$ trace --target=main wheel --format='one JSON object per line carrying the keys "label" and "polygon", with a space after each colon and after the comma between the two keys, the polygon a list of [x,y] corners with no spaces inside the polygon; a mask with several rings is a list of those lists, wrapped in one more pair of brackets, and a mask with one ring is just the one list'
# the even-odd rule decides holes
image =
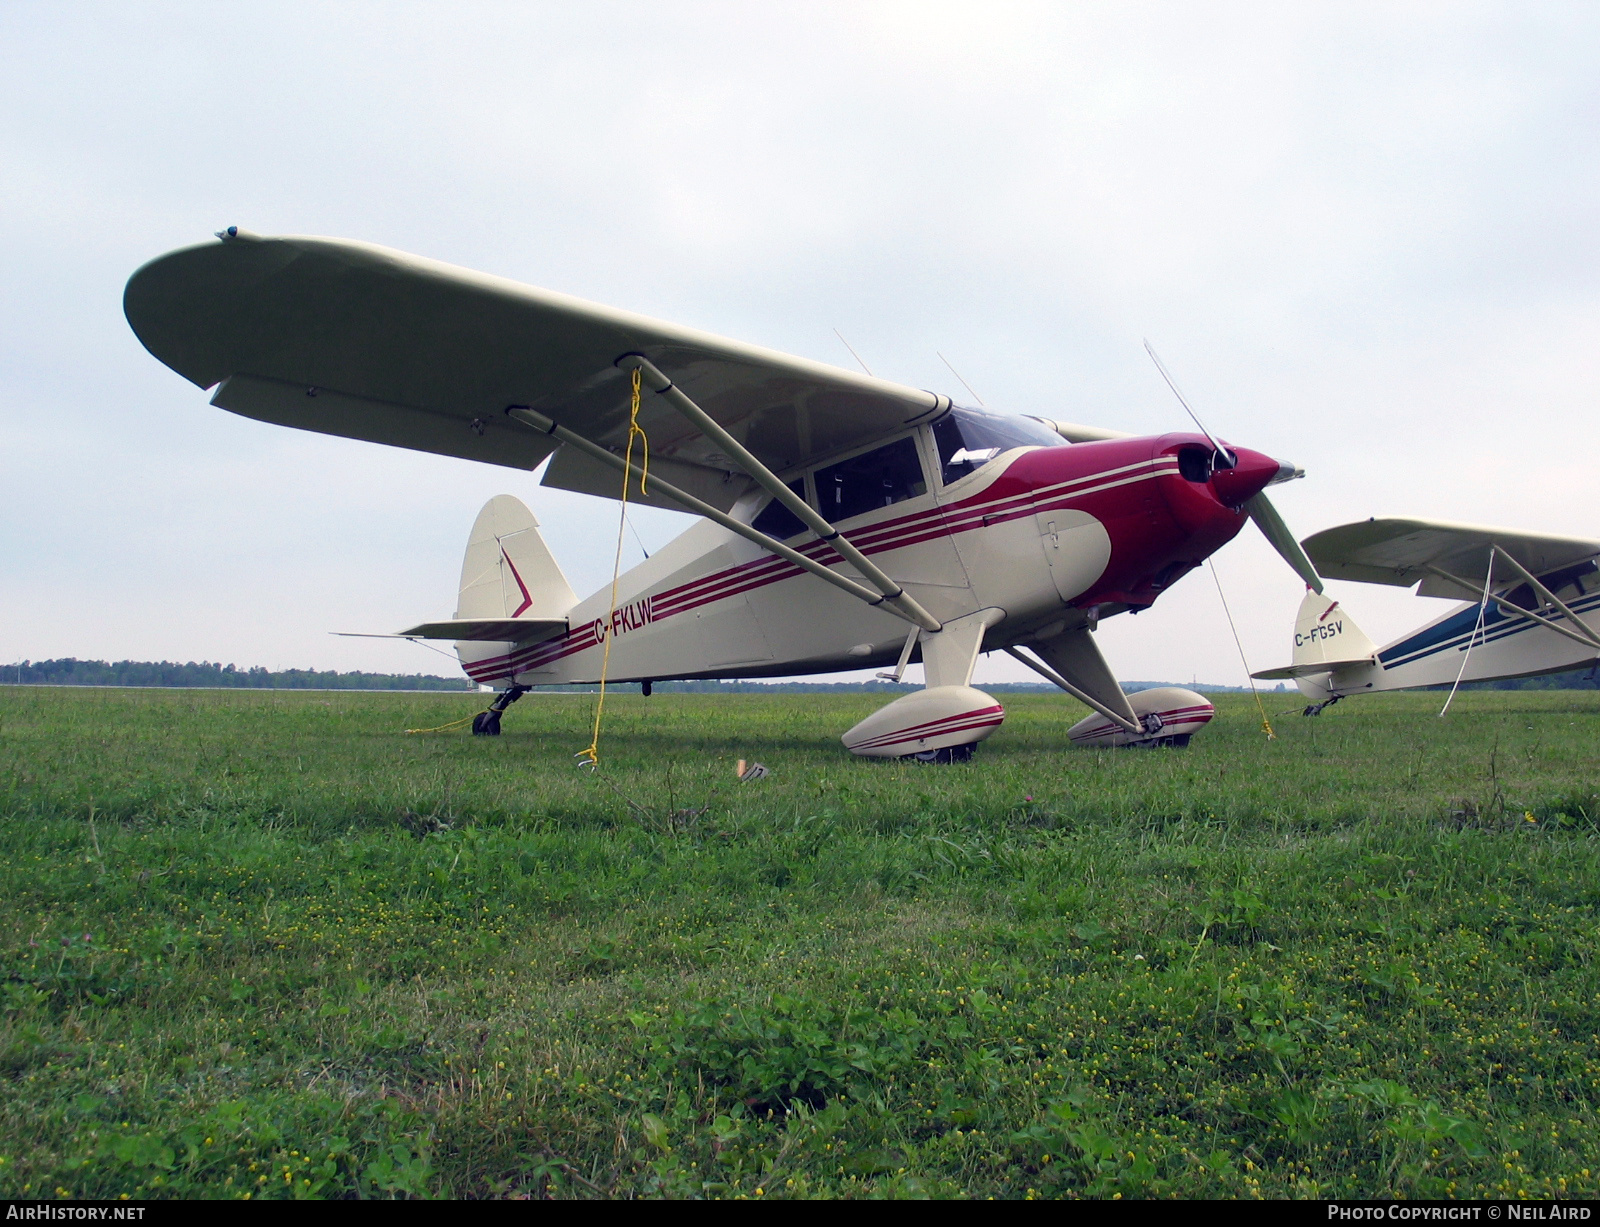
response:
{"label": "main wheel", "polygon": [[1164,748],[1186,748],[1190,742],[1190,734],[1177,734],[1163,737],[1151,738],[1135,742],[1127,743],[1129,748],[1143,748],[1147,749]]}
{"label": "main wheel", "polygon": [[907,756],[919,762],[943,764],[960,763],[970,761],[976,749],[975,743],[925,751]]}

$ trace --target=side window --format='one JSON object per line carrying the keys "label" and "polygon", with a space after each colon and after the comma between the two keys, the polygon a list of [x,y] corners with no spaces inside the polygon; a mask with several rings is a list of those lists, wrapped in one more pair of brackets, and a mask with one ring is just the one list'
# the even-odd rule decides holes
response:
{"label": "side window", "polygon": [[885,446],[816,471],[815,478],[819,508],[823,516],[832,521],[845,520],[862,513],[921,495],[927,489],[915,440],[907,437]]}
{"label": "side window", "polygon": [[[765,507],[755,518],[751,526],[760,532],[781,541],[806,531],[805,525],[792,511],[774,498],[770,500]],[[803,479],[788,483],[788,487],[804,502],[805,496]]]}
{"label": "side window", "polygon": [[[1598,569],[1595,560],[1591,559],[1575,565],[1540,576],[1543,585],[1558,597],[1565,599],[1574,599],[1594,590],[1597,585],[1593,577]],[[1523,609],[1536,609],[1542,601],[1528,584],[1522,584],[1506,595],[1506,599]]]}

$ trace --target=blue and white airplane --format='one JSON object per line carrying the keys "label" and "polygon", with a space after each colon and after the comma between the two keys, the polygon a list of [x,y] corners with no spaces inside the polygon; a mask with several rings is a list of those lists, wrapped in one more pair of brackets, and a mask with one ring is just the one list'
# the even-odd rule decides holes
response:
{"label": "blue and white airplane", "polygon": [[1328,529],[1303,540],[1304,550],[1322,577],[1416,588],[1417,595],[1465,602],[1380,649],[1359,627],[1340,603],[1322,593],[1308,591],[1297,616],[1291,665],[1253,674],[1263,680],[1293,679],[1313,705],[1308,715],[1348,695],[1565,672],[1597,664],[1600,652],[1600,542],[1484,526],[1408,518],[1376,518]]}

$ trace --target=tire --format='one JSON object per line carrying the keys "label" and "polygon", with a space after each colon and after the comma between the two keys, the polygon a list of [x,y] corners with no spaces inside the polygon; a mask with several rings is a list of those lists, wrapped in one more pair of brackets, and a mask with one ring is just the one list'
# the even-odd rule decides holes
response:
{"label": "tire", "polygon": [[921,752],[906,757],[925,763],[944,764],[963,763],[971,760],[976,748],[975,744],[968,744]]}
{"label": "tire", "polygon": [[499,736],[501,732],[500,721],[500,713],[492,710],[486,710],[475,717],[472,724],[472,735],[477,736]]}

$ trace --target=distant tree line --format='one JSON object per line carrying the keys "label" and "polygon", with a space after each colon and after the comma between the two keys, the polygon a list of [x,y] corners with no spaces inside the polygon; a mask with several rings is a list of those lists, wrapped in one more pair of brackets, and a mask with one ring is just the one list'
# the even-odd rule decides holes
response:
{"label": "distant tree line", "polygon": [[[241,670],[235,664],[119,661],[113,663],[65,658],[0,666],[0,684],[222,688],[468,691],[476,688],[468,679],[433,675],[299,670],[271,671],[259,666]],[[725,694],[730,693],[907,693],[922,688],[919,684],[875,680],[844,682],[771,682],[755,680],[689,680],[653,682],[655,693]],[[1055,685],[1042,682],[983,683],[983,689],[993,693],[1056,693]],[[595,693],[597,684],[543,686],[541,690],[576,693]],[[1242,692],[1245,688],[1190,683],[1192,688],[1205,692]],[[1174,683],[1137,681],[1122,683],[1129,693]]]}
{"label": "distant tree line", "polygon": [[[0,684],[69,685],[85,686],[440,691],[469,691],[477,688],[470,680],[433,675],[299,670],[272,671],[259,666],[242,669],[231,663],[189,662],[88,661],[68,658],[0,665]],[[920,685],[876,680],[845,682],[770,682],[755,680],[658,681],[652,685],[656,693],[724,694],[729,693],[909,693]],[[1523,690],[1563,690],[1600,688],[1595,669],[1588,669],[1535,677],[1463,684],[1462,689]],[[1122,683],[1127,693],[1178,683],[1205,693],[1241,693],[1247,688],[1204,684],[1137,681]],[[1056,686],[1042,682],[984,683],[982,688],[995,694],[1056,692]],[[593,694],[597,685],[544,686],[539,689]]]}
{"label": "distant tree line", "polygon": [[[1481,682],[1463,683],[1461,690],[1583,690],[1600,688],[1600,681],[1594,668],[1530,677]],[[1448,689],[1447,684],[1433,689]]]}
{"label": "distant tree line", "polygon": [[192,662],[89,661],[66,658],[0,666],[0,683],[54,685],[153,687],[465,691],[476,689],[468,679],[416,674],[321,671],[312,669],[269,670],[260,666],[240,669],[232,663]]}

